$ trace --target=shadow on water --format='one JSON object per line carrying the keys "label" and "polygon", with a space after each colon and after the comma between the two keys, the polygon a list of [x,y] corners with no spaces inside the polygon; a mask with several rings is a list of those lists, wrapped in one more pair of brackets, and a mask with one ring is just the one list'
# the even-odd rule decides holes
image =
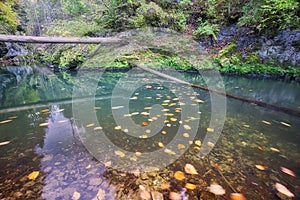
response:
{"label": "shadow on water", "polygon": [[[97,135],[96,130],[101,129],[91,122],[77,126],[72,111],[72,102],[64,101],[72,98],[73,87],[85,85],[76,79],[76,74],[69,74],[65,72],[59,72],[55,74],[45,68],[27,67],[8,67],[0,69],[0,90],[1,110],[17,107],[32,105],[34,106],[17,111],[0,112],[0,199],[73,199],[111,199],[140,199],[142,185],[149,192],[157,192],[167,200],[171,191],[193,199],[229,199],[229,194],[234,191],[243,193],[249,199],[284,199],[272,188],[276,182],[284,185],[299,198],[300,174],[300,118],[231,99],[227,99],[227,114],[224,128],[221,137],[209,155],[201,160],[198,156],[200,150],[199,141],[203,141],[210,119],[210,99],[207,93],[199,90],[195,90],[198,96],[205,103],[199,103],[201,115],[200,125],[196,136],[191,142],[189,147],[185,149],[181,146],[171,146],[172,151],[183,154],[166,167],[150,172],[144,173],[143,169],[135,168],[135,163],[138,157],[119,154],[121,165],[123,159],[131,159],[131,167],[128,173],[115,170],[111,166],[109,157],[103,162],[97,161],[82,144],[78,130],[83,129],[89,133]],[[252,79],[232,77],[223,77],[228,92],[294,109],[299,109],[300,89],[299,83],[288,82],[260,79]],[[181,116],[170,104],[177,105],[179,101],[174,98],[168,89],[156,91],[152,88],[139,88],[136,95],[139,98],[130,104],[130,113],[143,112],[145,107],[159,103],[170,102],[164,106],[169,109],[168,113],[172,113],[173,122],[169,119],[172,127],[163,127],[166,131],[149,139],[147,145],[135,141],[134,145],[138,151],[142,152],[149,145],[154,149],[159,149],[158,142],[166,144],[173,140],[176,127]],[[96,91],[96,95],[107,97],[95,101],[95,108],[89,113],[95,113],[106,135],[113,143],[126,149],[132,149],[124,141],[132,139],[114,129],[116,124],[111,113],[111,100],[109,96],[118,80],[123,76],[125,72],[107,72],[100,78]],[[185,174],[185,180],[177,180],[174,176],[175,171],[183,171],[186,163],[192,164],[199,173],[194,175]],[[226,189],[225,197],[217,197],[208,191],[208,186],[213,183],[217,183]],[[182,73],[178,75],[168,71],[169,75],[182,76],[185,80],[198,84],[205,84],[199,75]],[[150,118],[146,115],[137,114],[130,117],[138,124],[142,124]],[[286,174],[281,171],[281,167],[285,167],[296,173],[295,177]],[[38,171],[39,175],[33,180],[29,179],[28,175],[34,171]],[[197,186],[193,189],[186,189],[186,182]],[[180,133],[182,141],[188,138],[188,134]],[[144,72],[136,74],[136,78],[146,77]],[[33,107],[40,102],[50,102],[46,105]],[[90,81],[89,76],[91,72],[86,72],[86,82]],[[99,148],[99,152],[106,153],[110,150]],[[257,169],[257,165],[265,166],[265,170]],[[124,88],[131,86],[124,83]],[[181,93],[186,95],[183,87]]]}

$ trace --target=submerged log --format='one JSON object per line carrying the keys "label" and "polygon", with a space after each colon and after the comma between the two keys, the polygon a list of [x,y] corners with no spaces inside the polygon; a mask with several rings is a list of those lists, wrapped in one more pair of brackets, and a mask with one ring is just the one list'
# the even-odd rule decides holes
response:
{"label": "submerged log", "polygon": [[154,74],[167,79],[177,82],[181,84],[196,88],[198,88],[205,91],[211,92],[235,99],[245,102],[251,103],[259,106],[268,108],[286,113],[297,116],[300,116],[300,111],[295,110],[288,108],[275,105],[265,102],[255,100],[232,94],[215,90],[210,89],[203,86],[198,85],[189,83],[176,78],[170,76],[148,68],[144,66],[134,62],[130,61],[128,61],[129,64],[136,67]]}
{"label": "submerged log", "polygon": [[81,44],[79,43],[88,44],[104,44],[123,43],[128,43],[124,40],[119,38],[110,37],[106,38],[90,38],[70,37],[49,37],[31,36],[27,36],[7,35],[1,35],[0,33],[0,42],[11,42],[30,43],[70,43]]}

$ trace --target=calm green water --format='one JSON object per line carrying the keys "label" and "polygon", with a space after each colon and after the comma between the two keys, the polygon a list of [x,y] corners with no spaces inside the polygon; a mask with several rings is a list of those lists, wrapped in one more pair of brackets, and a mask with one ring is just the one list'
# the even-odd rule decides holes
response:
{"label": "calm green water", "polygon": [[[168,81],[168,87],[162,84],[161,79],[146,72],[137,71],[128,78],[127,72],[105,72],[98,78],[99,71],[86,71],[78,77],[79,73],[53,72],[46,68],[30,67],[5,67],[0,69],[0,160],[0,199],[69,199],[76,198],[80,195],[80,199],[139,199],[142,185],[149,192],[159,192],[168,200],[170,192],[181,193],[182,198],[187,196],[191,199],[230,199],[229,194],[235,191],[242,193],[249,199],[279,199],[278,194],[273,186],[277,182],[285,185],[298,199],[300,190],[300,117],[287,114],[231,99],[227,99],[226,118],[222,134],[210,153],[203,158],[198,157],[201,148],[197,142],[203,141],[208,129],[211,116],[211,105],[209,93],[196,89],[191,92],[187,88]],[[223,80],[227,92],[293,109],[300,110],[300,83],[288,82],[277,80],[239,78],[224,76]],[[198,84],[205,84],[200,75],[165,71],[164,73]],[[186,163],[192,164],[199,174],[185,174],[185,180],[174,179],[174,172],[183,171]],[[220,184],[226,191],[226,195],[218,197],[208,191],[208,187],[213,183]],[[123,126],[120,132],[116,116],[121,119],[130,119],[143,130]],[[196,113],[183,113],[177,108],[191,109],[199,107]],[[131,100],[122,96],[132,90],[136,82],[140,85],[129,96]],[[295,177],[281,171],[282,166],[295,172]],[[117,83],[123,92],[116,94],[112,93]],[[185,189],[186,182],[196,185],[196,189]],[[160,158],[144,156],[162,149],[162,152],[155,154]],[[37,170],[39,175],[33,180],[27,176]],[[182,123],[194,129],[178,129]],[[130,102],[126,111],[121,103],[126,101]],[[96,97],[92,108],[88,107],[90,100]],[[159,109],[153,113],[150,109],[160,104]],[[266,170],[259,170],[256,165],[265,166]],[[195,122],[199,120],[199,126],[195,129]],[[161,188],[168,183],[169,188]],[[196,137],[191,137],[194,130]],[[194,97],[203,101],[195,101]],[[117,151],[114,146],[120,147]],[[160,164],[166,166],[156,167]],[[161,118],[163,123],[159,124]]]}

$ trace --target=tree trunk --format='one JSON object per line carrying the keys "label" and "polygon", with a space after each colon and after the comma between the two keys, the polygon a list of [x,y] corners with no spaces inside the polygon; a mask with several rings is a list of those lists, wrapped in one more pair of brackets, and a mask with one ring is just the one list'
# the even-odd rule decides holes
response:
{"label": "tree trunk", "polygon": [[75,43],[80,44],[78,43],[89,44],[102,44],[121,43],[128,43],[124,40],[119,38],[112,38],[114,37],[106,38],[92,38],[66,37],[44,37],[30,36],[26,36],[6,35],[1,35],[0,33],[0,42],[11,42],[30,43]]}

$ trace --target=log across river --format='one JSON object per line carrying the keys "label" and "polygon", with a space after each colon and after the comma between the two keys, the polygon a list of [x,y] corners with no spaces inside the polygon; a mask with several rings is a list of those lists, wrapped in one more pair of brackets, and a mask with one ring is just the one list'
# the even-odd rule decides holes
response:
{"label": "log across river", "polygon": [[212,90],[203,86],[198,85],[189,83],[173,77],[162,73],[152,69],[150,69],[144,66],[134,62],[130,61],[128,61],[129,64],[133,66],[137,67],[143,70],[164,78],[183,84],[191,87],[198,88],[205,91],[211,92],[229,97],[235,99],[245,102],[251,103],[256,105],[272,109],[287,113],[292,115],[299,116],[300,116],[300,111],[295,110],[288,108],[279,106],[265,102],[255,100],[243,97],[228,93],[215,90]]}

